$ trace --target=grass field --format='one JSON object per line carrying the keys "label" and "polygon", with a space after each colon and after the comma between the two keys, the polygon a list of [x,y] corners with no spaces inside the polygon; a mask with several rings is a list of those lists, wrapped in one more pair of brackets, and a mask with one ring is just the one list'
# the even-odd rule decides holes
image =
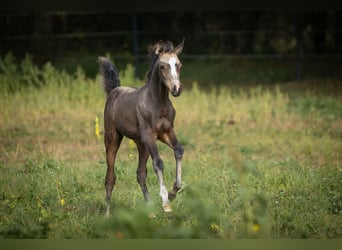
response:
{"label": "grass field", "polygon": [[[8,56],[0,59],[0,238],[319,238],[342,238],[342,100],[341,81],[337,80],[293,82],[239,86],[238,82],[217,86],[209,91],[194,81],[185,83],[185,89],[181,97],[172,99],[177,111],[175,127],[177,134],[185,149],[183,168],[183,188],[172,205],[174,211],[170,214],[162,213],[158,182],[149,159],[148,186],[153,200],[153,204],[145,205],[135,174],[138,159],[136,149],[130,140],[124,139],[119,152],[116,169],[118,179],[113,193],[111,217],[104,219],[105,204],[104,177],[106,169],[103,139],[103,110],[105,99],[98,78],[87,78],[81,67],[73,74],[58,70],[50,63],[39,69],[27,58],[18,65]],[[175,179],[175,164],[172,151],[162,144],[158,144],[165,167],[165,182],[170,189]],[[134,79],[132,66],[120,71],[122,84],[141,86],[142,82]]]}

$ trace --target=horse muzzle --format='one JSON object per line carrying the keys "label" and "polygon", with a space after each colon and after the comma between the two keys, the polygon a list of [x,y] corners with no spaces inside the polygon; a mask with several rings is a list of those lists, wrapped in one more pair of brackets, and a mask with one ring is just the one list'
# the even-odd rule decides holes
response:
{"label": "horse muzzle", "polygon": [[182,91],[182,87],[181,82],[177,81],[178,82],[173,83],[172,88],[170,90],[171,94],[175,97],[177,97],[181,95]]}

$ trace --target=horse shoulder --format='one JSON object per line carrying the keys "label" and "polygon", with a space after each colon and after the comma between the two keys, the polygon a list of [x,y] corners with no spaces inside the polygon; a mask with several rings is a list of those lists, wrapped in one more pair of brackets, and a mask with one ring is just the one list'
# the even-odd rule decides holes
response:
{"label": "horse shoulder", "polygon": [[166,118],[173,124],[176,114],[176,111],[171,101],[169,101],[165,106],[163,111],[161,116]]}

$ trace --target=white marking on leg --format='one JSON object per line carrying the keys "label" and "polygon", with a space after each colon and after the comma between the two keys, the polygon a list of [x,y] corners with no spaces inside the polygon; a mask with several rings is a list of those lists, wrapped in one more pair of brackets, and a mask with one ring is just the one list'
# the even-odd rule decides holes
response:
{"label": "white marking on leg", "polygon": [[176,179],[177,187],[180,186],[181,186],[181,179],[182,165],[181,161],[177,161],[176,164]]}
{"label": "white marking on leg", "polygon": [[162,205],[164,212],[172,212],[172,210],[169,199],[168,198],[168,193],[166,188],[164,184],[162,184],[160,188],[160,195],[162,199]]}
{"label": "white marking on leg", "polygon": [[163,183],[160,187],[160,195],[162,199],[162,202],[163,206],[167,204],[169,202],[168,197],[168,193],[166,188],[164,184]]}

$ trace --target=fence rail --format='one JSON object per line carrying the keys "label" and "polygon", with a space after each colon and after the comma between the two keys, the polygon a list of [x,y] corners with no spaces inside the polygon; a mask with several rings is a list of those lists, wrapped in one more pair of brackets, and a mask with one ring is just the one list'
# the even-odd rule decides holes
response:
{"label": "fence rail", "polygon": [[[91,38],[104,38],[120,36],[133,36],[135,31],[127,30],[116,30],[118,31],[96,32],[81,32],[63,33],[41,34],[31,34],[1,35],[0,40],[13,40],[50,39],[68,39]],[[230,30],[217,30],[215,31],[209,30],[205,31],[198,31],[196,36],[225,36],[246,35],[265,34],[263,35],[281,34],[285,32],[284,30]],[[141,30],[136,30],[137,34],[142,36],[147,35],[158,35],[158,33],[153,31]],[[321,30],[319,31],[315,31],[315,34],[324,34],[327,31]],[[333,32],[336,34],[342,34],[342,30],[337,30]],[[291,31],[287,34],[293,35],[295,31]]]}
{"label": "fence rail", "polygon": [[[185,35],[188,42],[188,50],[182,55],[183,59],[193,60],[244,59],[293,59],[297,72],[297,79],[301,79],[301,68],[302,60],[319,59],[342,59],[342,52],[338,45],[341,40],[342,31],[338,12],[323,14],[327,22],[326,26],[316,26],[313,30],[310,25],[304,30],[300,19],[304,17],[296,12],[288,13],[288,16],[281,16],[287,20],[279,23],[263,21],[261,27],[256,25],[235,27],[229,23],[235,19],[228,21],[228,25],[217,28],[210,28],[204,25],[198,26],[198,18],[191,19],[194,25],[190,25],[191,32],[184,34],[181,26],[170,32],[159,28],[148,30],[148,26],[142,24],[141,20],[147,17],[142,13],[123,13],[122,25],[108,26],[108,20],[112,20],[113,14],[96,11],[80,12],[76,11],[72,12],[56,12],[52,11],[43,13],[25,12],[0,12],[0,18],[3,22],[0,26],[5,30],[0,37],[0,54],[9,49],[27,51],[51,57],[61,54],[67,58],[71,54],[63,53],[67,50],[74,51],[81,47],[91,53],[105,47],[110,51],[114,48],[121,51],[115,56],[118,60],[133,58],[137,67],[141,60],[146,58],[146,48],[147,42],[158,37],[181,37]],[[86,32],[83,24],[77,28],[73,27],[75,20],[93,21],[94,17],[102,19]],[[330,41],[331,49],[318,51],[315,46],[318,39]],[[62,25],[65,20],[68,24],[69,29],[64,30],[57,26]],[[27,25],[27,29],[23,28],[18,33],[16,28]],[[13,27],[7,30],[6,23],[12,23]],[[101,30],[97,30],[98,24],[101,29],[104,22],[107,26]],[[153,23],[159,19],[154,15]],[[285,47],[285,49],[277,49],[276,46]],[[281,42],[291,44],[281,46]],[[328,31],[323,27],[333,29]],[[277,46],[277,39],[281,41]],[[146,18],[147,22],[153,19]],[[243,13],[246,17],[250,14]],[[49,29],[45,27],[45,21]],[[308,41],[312,44],[307,45]],[[250,20],[246,22],[250,24]]]}

